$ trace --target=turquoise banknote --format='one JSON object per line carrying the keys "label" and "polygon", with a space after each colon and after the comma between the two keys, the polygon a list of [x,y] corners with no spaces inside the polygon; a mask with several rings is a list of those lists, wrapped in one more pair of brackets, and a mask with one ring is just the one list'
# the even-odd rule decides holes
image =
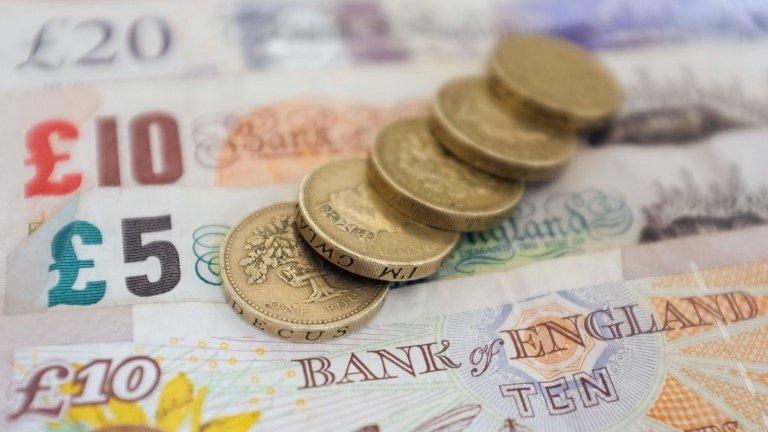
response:
{"label": "turquoise banknote", "polygon": [[[501,226],[481,232],[466,233],[431,281],[505,270],[545,260],[666,239],[764,224],[768,219],[768,188],[764,174],[768,156],[755,145],[767,136],[759,129],[733,132],[693,147],[645,147],[623,146],[582,149],[557,181],[528,188],[522,202]],[[25,313],[53,309],[185,301],[223,301],[217,249],[228,228],[250,212],[278,201],[290,201],[296,198],[296,186],[286,185],[246,189],[200,188],[98,189],[82,193],[24,241],[9,259],[5,308],[7,313]]]}

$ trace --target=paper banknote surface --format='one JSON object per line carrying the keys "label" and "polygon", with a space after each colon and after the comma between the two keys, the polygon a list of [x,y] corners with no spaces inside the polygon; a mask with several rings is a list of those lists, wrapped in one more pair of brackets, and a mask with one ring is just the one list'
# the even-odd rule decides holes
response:
{"label": "paper banknote surface", "polygon": [[[464,234],[433,280],[506,269],[557,257],[706,232],[742,228],[768,222],[768,179],[765,175],[768,155],[757,146],[768,138],[765,128],[727,133],[694,147],[670,148],[623,146],[583,149],[557,181],[530,188],[509,219],[496,229]],[[71,307],[113,306],[144,302],[221,301],[218,248],[229,228],[250,212],[276,202],[295,200],[298,188],[294,185],[249,188],[99,188],[81,193],[16,248],[8,261],[5,313],[24,313]]]}
{"label": "paper banknote surface", "polygon": [[[688,243],[689,271],[670,272],[673,268],[656,268],[658,275],[606,282],[536,294],[536,287],[523,287],[530,299],[450,312],[412,320],[378,320],[350,338],[312,345],[287,345],[265,335],[234,331],[224,334],[189,325],[181,332],[152,324],[138,306],[114,315],[129,331],[119,331],[124,342],[107,342],[98,330],[91,329],[95,340],[61,346],[73,337],[38,345],[31,340],[13,349],[13,381],[5,405],[5,417],[10,430],[93,430],[130,424],[165,430],[247,430],[252,427],[287,430],[578,430],[761,430],[768,426],[768,384],[765,380],[768,348],[768,263],[758,247],[743,262],[720,265],[730,253],[716,254],[704,248],[733,236],[746,245],[766,241],[765,227],[699,237],[636,247],[626,254],[624,267],[635,273],[648,272],[638,251],[648,248],[681,256],[680,250],[663,250],[679,242]],[[199,313],[214,305],[188,303],[181,306]],[[172,306],[164,319],[174,321],[180,309]],[[705,256],[714,266],[696,265]],[[232,313],[222,316],[242,325]]]}
{"label": "paper banknote surface", "polygon": [[[377,129],[395,117],[427,112],[428,96],[442,78],[479,70],[475,64],[442,62],[324,72],[311,82],[289,73],[254,75],[236,81],[198,80],[94,86],[11,94],[0,106],[5,121],[0,128],[6,138],[25,150],[11,153],[2,162],[4,208],[2,249],[3,255],[54,213],[56,208],[78,191],[98,186],[250,186],[298,181],[309,170],[333,158],[365,154]],[[596,147],[580,151],[572,167],[553,185],[529,189],[529,196],[543,199],[519,205],[514,221],[490,232],[468,235],[440,273],[442,277],[519,264],[561,255],[714,230],[764,223],[766,207],[763,154],[754,143],[764,140],[761,129],[768,121],[768,89],[763,78],[768,66],[762,62],[765,43],[732,41],[661,48],[646,48],[607,54],[604,58],[622,81],[628,103],[612,129],[591,137]],[[723,61],[712,67],[709,50],[717,50]]]}
{"label": "paper banknote surface", "polygon": [[[764,245],[768,238],[768,227],[763,226],[725,233],[710,234],[629,247],[624,249],[547,261],[500,273],[490,273],[467,278],[450,279],[394,290],[389,296],[380,314],[374,320],[372,329],[381,324],[433,318],[439,315],[492,307],[582,286],[603,285],[618,281],[627,281],[716,268],[736,267],[739,263],[760,261],[767,255]],[[204,355],[208,348],[235,337],[251,342],[259,360],[286,360],[297,350],[306,353],[319,353],[335,350],[339,345],[364,343],[370,338],[368,329],[347,339],[320,344],[289,346],[253,329],[233,313],[229,305],[222,303],[185,302],[55,311],[20,315],[0,316],[0,393],[11,399],[0,405],[6,413],[0,416],[0,430],[7,420],[15,393],[9,387],[12,374],[26,373],[13,360],[13,353],[21,348],[39,345],[56,345],[59,350],[69,345],[120,342],[157,345],[182,343],[192,348],[189,361],[199,365],[217,358]]]}
{"label": "paper banknote surface", "polygon": [[[768,3],[756,0],[645,0],[491,0],[446,2],[434,0],[248,0],[55,2],[37,1],[0,3],[0,120],[5,152],[0,160],[0,361],[0,431],[244,431],[257,430],[444,431],[611,430],[720,432],[768,430],[768,116]],[[379,129],[396,118],[426,114],[438,85],[451,77],[482,73],[489,50],[502,34],[540,32],[562,36],[595,51],[620,83],[625,101],[610,125],[582,134],[576,156],[558,180],[526,187],[525,197],[501,227],[464,235],[437,274],[427,280],[394,285],[378,315],[363,329],[338,340],[319,342],[323,335],[312,331],[300,345],[255,330],[222,295],[218,248],[228,229],[249,213],[274,202],[295,200],[300,178],[331,159],[366,155]],[[289,307],[276,297],[268,307]]]}
{"label": "paper banknote surface", "polygon": [[[9,93],[0,104],[0,111],[7,119],[1,130],[19,149],[2,165],[9,180],[7,196],[30,200],[53,199],[87,187],[171,184],[210,186],[245,186],[297,180],[309,169],[334,156],[365,153],[378,128],[397,117],[426,112],[432,94],[443,79],[483,70],[477,62],[450,61],[317,71],[315,79],[307,80],[305,72],[252,74],[228,80],[213,79],[133,82]],[[768,66],[760,55],[768,46],[764,41],[712,43],[638,49],[612,53],[602,56],[620,80],[625,93],[625,109],[618,118],[617,127],[593,139],[605,144],[697,142],[730,130],[747,128],[768,123],[768,89],[763,78]],[[717,52],[723,62],[712,65],[710,52]]]}
{"label": "paper banknote surface", "polygon": [[224,1],[220,0],[131,2],[109,0],[102,2],[73,1],[65,4],[50,1],[4,2],[1,10],[6,20],[0,40],[0,89],[31,88],[38,86],[172,77],[227,76],[250,71],[323,67],[340,68],[363,64],[401,63],[426,59],[467,58],[480,61],[501,34],[528,32],[554,33],[593,48],[622,48],[643,43],[703,39],[710,37],[763,37],[768,7],[761,1],[742,0],[725,3],[712,0],[669,3],[663,0],[630,1],[582,0],[569,2],[568,7],[557,1],[506,0],[456,1],[446,8],[443,1],[363,0]]}

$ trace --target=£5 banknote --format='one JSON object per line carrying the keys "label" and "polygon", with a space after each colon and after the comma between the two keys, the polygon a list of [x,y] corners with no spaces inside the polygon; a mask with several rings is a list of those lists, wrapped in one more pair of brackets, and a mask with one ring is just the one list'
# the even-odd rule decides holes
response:
{"label": "\u00a35 banknote", "polygon": [[[693,147],[651,147],[617,146],[593,149],[584,148],[556,182],[531,187],[504,224],[489,230],[464,234],[432,280],[442,280],[507,269],[568,255],[573,255],[694,234],[756,226],[768,222],[768,184],[765,175],[768,164],[768,153],[761,150],[768,135],[762,128],[728,133]],[[206,188],[184,187],[131,188],[98,188],[80,193],[16,248],[8,261],[5,312],[17,314],[65,308],[84,308],[148,303],[190,301],[222,301],[218,248],[229,229],[248,214],[275,202],[295,200],[298,192],[295,184],[252,188]],[[323,253],[324,244],[317,244],[317,253]]]}
{"label": "\u00a35 banknote", "polygon": [[[235,79],[210,79],[136,82],[9,93],[0,104],[0,113],[5,120],[0,130],[13,149],[0,162],[0,177],[4,185],[0,198],[9,205],[0,210],[0,225],[5,235],[0,240],[0,253],[4,258],[12,247],[47,219],[71,194],[98,186],[250,186],[298,181],[308,172],[333,158],[366,154],[378,129],[397,117],[428,114],[429,101],[439,82],[457,75],[481,72],[477,62],[425,62],[318,72],[308,81],[304,72],[251,74]],[[639,48],[602,56],[621,81],[627,100],[612,129],[589,135],[597,154],[605,151],[608,162],[612,148],[620,145],[693,147],[705,142],[731,140],[730,135],[767,124],[765,70],[763,40],[698,43],[678,46]],[[668,172],[672,177],[659,178],[660,186],[669,194],[659,194],[659,211],[666,214],[675,200],[710,202],[712,187],[729,195],[748,195],[756,193],[749,167],[734,166],[738,173],[722,174],[715,185],[709,180],[688,180],[684,174]],[[654,168],[655,163],[633,167],[629,156],[619,161],[589,166],[589,173],[607,173],[614,166],[620,174]],[[663,220],[647,238],[658,238],[668,231]],[[717,52],[722,61],[712,66],[711,52]],[[458,271],[472,270],[471,260],[458,267]],[[709,206],[698,203],[690,212],[698,213]],[[583,182],[589,178],[572,171],[567,181],[578,176]],[[0,275],[5,276],[5,259],[1,259]]]}
{"label": "\u00a35 banknote", "polygon": [[[366,154],[378,128],[398,117],[428,114],[429,99],[441,81],[460,74],[481,72],[479,63],[462,61],[383,66],[327,71],[308,81],[304,72],[251,74],[238,79],[212,79],[130,83],[10,93],[0,105],[3,122],[0,129],[11,148],[0,162],[0,174],[5,185],[0,196],[7,205],[0,211],[0,223],[4,234],[0,242],[0,253],[4,258],[10,249],[50,217],[65,200],[77,192],[99,186],[255,186],[299,181],[306,173],[333,158]],[[560,184],[575,180],[588,187],[591,178],[606,179],[615,172],[643,176],[646,170],[659,184],[645,201],[657,204],[647,240],[668,237],[685,229],[666,225],[689,216],[705,221],[711,208],[725,214],[719,195],[747,197],[760,193],[754,167],[762,158],[738,159],[729,174],[720,170],[717,179],[699,177],[701,167],[683,163],[657,170],[657,161],[634,161],[631,150],[618,150],[613,147],[654,147],[659,154],[665,146],[696,149],[703,143],[729,143],[744,132],[744,145],[758,138],[748,134],[767,123],[765,71],[763,40],[700,43],[681,46],[638,48],[602,56],[621,81],[626,103],[611,129],[589,135],[594,150],[577,153],[592,160],[582,171],[571,170]],[[478,248],[468,251],[467,260],[455,263],[453,272],[467,272],[489,260],[474,258],[506,252]],[[519,211],[541,217],[542,210],[525,205]],[[717,52],[723,61],[712,67],[710,52]],[[740,224],[727,221],[709,225],[722,228]],[[709,157],[733,159],[726,151]],[[6,274],[2,258],[0,273]],[[632,187],[632,193],[646,193]],[[605,153],[604,164],[597,161]]]}

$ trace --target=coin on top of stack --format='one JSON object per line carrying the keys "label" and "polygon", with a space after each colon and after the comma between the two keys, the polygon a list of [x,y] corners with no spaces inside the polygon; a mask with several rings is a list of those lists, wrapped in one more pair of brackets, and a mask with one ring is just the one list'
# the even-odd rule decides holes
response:
{"label": "coin on top of stack", "polygon": [[252,213],[241,221],[229,232],[221,246],[222,279],[225,293],[232,308],[253,326],[288,340],[301,342],[327,340],[341,337],[366,323],[380,309],[388,290],[389,283],[361,277],[336,268],[318,257],[300,237],[295,221],[296,202],[275,204]]}
{"label": "coin on top of stack", "polygon": [[422,278],[435,272],[458,240],[458,233],[432,227],[414,220],[387,203],[370,185],[367,174],[367,163],[365,159],[345,159],[328,163],[306,176],[300,188],[297,221],[299,231],[312,248],[322,257],[345,270],[364,276],[383,280],[402,281]]}
{"label": "coin on top of stack", "polygon": [[487,79],[480,77],[465,77],[449,81],[440,88],[434,104],[434,116],[430,126],[434,135],[455,157],[476,168],[500,177],[529,181],[549,179],[557,175],[574,153],[576,144],[574,131],[564,128],[555,127],[535,116],[511,110],[500,104],[490,90]]}
{"label": "coin on top of stack", "polygon": [[376,191],[392,205],[409,216],[426,224],[447,230],[470,231],[490,228],[503,221],[523,194],[523,183],[500,178],[476,169],[459,161],[446,152],[429,131],[429,118],[419,117],[395,121],[384,127],[376,137],[369,163],[369,178]]}
{"label": "coin on top of stack", "polygon": [[611,73],[589,52],[577,45],[565,40],[548,36],[516,35],[505,38],[498,43],[492,55],[489,68],[492,89],[503,102],[540,114],[562,125],[579,128],[596,125],[606,121],[617,109],[621,100],[621,92]]}

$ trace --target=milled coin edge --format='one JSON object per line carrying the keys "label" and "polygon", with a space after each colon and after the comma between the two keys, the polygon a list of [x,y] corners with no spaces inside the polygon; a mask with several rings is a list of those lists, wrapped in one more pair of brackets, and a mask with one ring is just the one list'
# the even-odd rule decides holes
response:
{"label": "milled coin edge", "polygon": [[[444,89],[452,85],[466,81],[484,80],[490,86],[487,77],[479,76],[463,76],[444,83],[437,92],[432,104],[433,115],[430,124],[430,129],[439,142],[455,156],[466,163],[487,173],[508,179],[527,181],[534,181],[549,180],[557,176],[564,168],[575,153],[576,149],[575,133],[567,129],[560,130],[570,135],[569,143],[569,150],[553,163],[547,162],[526,162],[507,158],[488,148],[477,145],[471,138],[453,126],[441,106],[440,99]],[[509,110],[505,110],[510,116],[521,115]],[[499,109],[504,109],[504,105],[499,105]]]}
{"label": "milled coin edge", "polygon": [[[368,163],[368,178],[375,190],[391,205],[412,218],[428,225],[447,230],[462,231],[478,231],[494,227],[506,219],[523,195],[524,189],[524,183],[518,180],[511,180],[519,184],[509,200],[501,206],[487,211],[460,211],[448,209],[429,202],[423,201],[392,177],[383,167],[380,153],[384,151],[381,147],[380,140],[377,135]],[[428,117],[410,119],[404,119],[398,121],[421,119],[430,122]],[[497,177],[499,181],[510,182],[509,179]]]}
{"label": "milled coin edge", "polygon": [[[513,38],[556,39],[551,37],[514,35],[506,37],[498,42],[492,51],[488,65],[489,74],[495,81],[492,89],[496,95],[511,107],[521,107],[533,113],[545,116],[552,121],[565,127],[572,127],[580,129],[590,127],[595,127],[608,121],[621,105],[622,97],[622,89],[608,68],[596,58],[590,60],[596,68],[601,71],[603,76],[615,92],[616,100],[612,107],[602,110],[594,110],[595,114],[586,114],[569,111],[539,100],[524,89],[517,86],[506,77],[501,66],[500,53],[503,42]],[[576,49],[584,52],[590,57],[596,56],[577,44],[561,39],[556,40],[561,43],[567,43]]]}
{"label": "milled coin edge", "polygon": [[[369,257],[354,251],[340,243],[320,228],[310,216],[306,197],[309,180],[317,170],[306,175],[303,179],[299,189],[296,222],[301,234],[310,246],[325,259],[344,270],[366,277],[378,280],[391,281],[407,281],[420,279],[429,276],[437,271],[458,242],[459,233],[455,232],[452,240],[443,251],[431,258],[422,260],[405,262],[399,261],[390,261]],[[367,165],[366,158],[347,158],[334,161],[329,164],[345,161],[361,161]],[[348,258],[352,261],[346,265],[339,260]],[[323,243],[315,242],[319,238]],[[394,274],[390,278],[387,273]],[[402,213],[399,209],[395,208],[395,210]],[[326,248],[327,244],[331,249]],[[367,174],[365,180],[368,181]],[[403,213],[406,217],[410,217]]]}
{"label": "milled coin edge", "polygon": [[[351,331],[358,320],[367,320],[368,315],[373,316],[380,307],[389,290],[389,284],[385,284],[380,288],[375,288],[379,291],[370,301],[354,310],[335,320],[315,322],[292,320],[273,315],[252,304],[248,299],[244,298],[232,282],[229,272],[229,262],[224,258],[231,241],[237,230],[249,220],[269,208],[284,205],[290,206],[295,209],[297,202],[287,201],[283,201],[270,204],[243,217],[230,229],[221,244],[219,252],[222,271],[222,287],[230,305],[240,316],[248,311],[248,322],[255,327],[274,334],[280,329],[287,329],[295,333],[325,331],[331,328],[335,330],[347,326]],[[265,326],[260,327],[256,325],[256,320],[261,321]],[[239,312],[236,306],[241,307]]]}
{"label": "milled coin edge", "polygon": [[[383,305],[389,290],[389,284],[379,292],[367,306],[356,314],[327,324],[317,324],[305,325],[281,321],[265,316],[246,303],[238,302],[237,298],[232,297],[229,290],[224,290],[228,303],[235,313],[251,326],[273,336],[286,340],[298,342],[319,342],[339,338],[364,326],[374,318]],[[320,333],[316,338],[310,338],[309,335]],[[288,337],[283,333],[289,332]]]}

